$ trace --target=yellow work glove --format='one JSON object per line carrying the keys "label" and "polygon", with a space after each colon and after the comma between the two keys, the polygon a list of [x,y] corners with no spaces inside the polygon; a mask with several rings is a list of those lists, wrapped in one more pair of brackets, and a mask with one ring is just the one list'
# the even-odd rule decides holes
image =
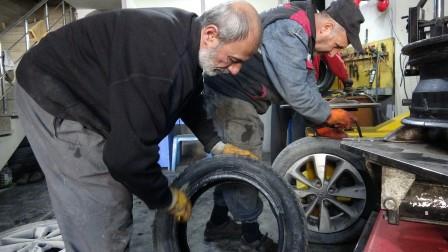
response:
{"label": "yellow work glove", "polygon": [[235,155],[239,156],[248,157],[257,160],[260,158],[250,151],[242,149],[234,145],[230,144],[225,144],[223,151],[223,154],[231,155]]}
{"label": "yellow work glove", "polygon": [[213,147],[211,151],[213,155],[223,154],[230,155],[234,155],[251,158],[257,160],[259,159],[259,157],[250,151],[242,149],[234,145],[230,144],[224,144],[224,143],[220,141]]}
{"label": "yellow work glove", "polygon": [[190,200],[184,192],[176,188],[170,188],[172,195],[172,202],[168,209],[168,212],[173,215],[176,221],[181,222],[186,222],[190,219],[192,211],[192,208]]}

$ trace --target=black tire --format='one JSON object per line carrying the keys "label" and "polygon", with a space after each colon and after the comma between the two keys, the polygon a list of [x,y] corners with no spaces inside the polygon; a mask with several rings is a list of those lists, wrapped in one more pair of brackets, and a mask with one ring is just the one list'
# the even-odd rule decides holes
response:
{"label": "black tire", "polygon": [[[200,195],[213,186],[227,182],[242,182],[247,183],[257,188],[270,204],[273,214],[277,220],[279,233],[278,237],[279,251],[289,252],[290,251],[306,251],[307,244],[302,210],[296,206],[298,203],[290,190],[283,180],[270,170],[262,163],[258,161],[232,157],[228,156],[221,156],[209,159],[205,159],[189,167],[173,182],[173,186],[183,189],[191,199],[193,205]],[[154,251],[163,252],[189,251],[186,235],[187,224],[176,223],[172,217],[165,211],[160,210],[156,212],[154,224],[153,234]]]}
{"label": "black tire", "polygon": [[[372,210],[376,208],[378,199],[377,198],[376,190],[363,162],[362,158],[339,148],[339,141],[326,138],[308,137],[296,141],[286,147],[278,156],[273,164],[273,169],[291,185],[295,177],[286,174],[293,174],[295,167],[299,167],[304,160],[309,160],[306,158],[320,159],[315,157],[322,157],[326,160],[330,158],[344,164],[343,170],[347,167],[351,169],[351,173],[338,173],[341,175],[335,175],[336,179],[345,176],[347,177],[354,176],[358,182],[348,182],[357,184],[353,186],[353,184],[347,186],[353,188],[364,187],[365,189],[359,190],[355,190],[356,193],[365,191],[364,195],[365,199],[351,198],[344,198],[352,201],[347,203],[352,209],[357,214],[352,216],[348,214],[344,215],[342,208],[338,208],[324,197],[328,197],[334,200],[342,199],[333,195],[334,191],[342,191],[337,182],[332,183],[336,186],[331,187],[327,185],[317,185],[317,189],[307,187],[308,189],[295,188],[296,196],[304,190],[327,190],[328,195],[322,194],[313,194],[311,200],[316,200],[321,208],[324,203],[328,215],[330,207],[341,210],[342,214],[336,215],[339,218],[348,218],[348,221],[343,222],[339,222],[333,226],[328,225],[325,227],[332,227],[325,230],[321,230],[321,216],[320,209],[311,203],[308,209],[304,209],[308,229],[308,240],[313,243],[332,244],[347,242],[357,239],[361,232]],[[312,207],[318,209],[318,213],[309,211],[305,211]],[[331,179],[327,179],[324,171],[325,182],[321,184],[330,183]],[[330,219],[328,223],[335,221],[334,217],[329,214]],[[301,198],[308,200],[311,194]],[[320,182],[319,177],[312,181]],[[313,219],[317,214],[318,220]],[[335,170],[340,168],[335,168],[334,174],[338,174]],[[345,182],[351,178],[345,178]],[[307,202],[303,202],[305,207]],[[304,192],[301,196],[306,195]],[[322,154],[330,154],[320,156]],[[327,164],[325,160],[325,168]],[[337,162],[335,166],[338,167]]]}
{"label": "black tire", "polygon": [[330,70],[324,61],[321,60],[320,62],[319,71],[319,79],[317,80],[317,84],[318,88],[321,93],[326,93],[330,88],[335,79],[335,76]]}

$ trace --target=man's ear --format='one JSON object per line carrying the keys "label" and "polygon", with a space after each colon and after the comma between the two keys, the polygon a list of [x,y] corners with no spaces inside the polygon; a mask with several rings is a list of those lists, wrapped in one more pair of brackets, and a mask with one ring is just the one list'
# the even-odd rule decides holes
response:
{"label": "man's ear", "polygon": [[206,48],[214,48],[219,45],[219,31],[217,26],[215,25],[207,25],[206,27],[202,28],[201,33],[201,44]]}
{"label": "man's ear", "polygon": [[324,23],[321,28],[320,31],[321,34],[329,34],[334,30],[335,26],[336,25],[332,22],[328,21]]}
{"label": "man's ear", "polygon": [[325,22],[324,29],[330,32],[334,31],[332,30],[337,26],[332,22],[327,22],[326,24]]}

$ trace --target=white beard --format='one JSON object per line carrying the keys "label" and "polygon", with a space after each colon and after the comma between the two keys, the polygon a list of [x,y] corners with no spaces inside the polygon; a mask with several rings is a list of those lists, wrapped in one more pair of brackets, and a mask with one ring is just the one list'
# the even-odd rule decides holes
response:
{"label": "white beard", "polygon": [[204,74],[210,76],[214,76],[218,74],[226,73],[226,74],[230,72],[226,69],[218,68],[214,65],[214,61],[216,56],[217,50],[218,50],[220,46],[218,44],[218,46],[214,48],[200,49],[199,52],[199,63],[202,69]]}

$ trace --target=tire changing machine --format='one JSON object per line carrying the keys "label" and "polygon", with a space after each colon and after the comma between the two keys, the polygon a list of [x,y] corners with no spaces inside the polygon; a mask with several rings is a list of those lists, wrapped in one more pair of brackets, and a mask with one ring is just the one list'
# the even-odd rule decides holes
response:
{"label": "tire changing machine", "polygon": [[448,251],[448,61],[448,17],[444,16],[444,0],[434,0],[434,19],[425,22],[423,7],[427,0],[420,0],[417,6],[409,9],[408,24],[409,44],[402,48],[402,53],[409,56],[409,67],[405,72],[406,76],[419,75],[421,79],[413,93],[412,100],[403,101],[403,104],[410,106],[410,116],[402,120],[404,126],[383,139],[368,139],[346,140],[341,142],[341,148],[363,156],[372,175],[378,178],[381,194],[380,211],[372,213],[354,251]]}

